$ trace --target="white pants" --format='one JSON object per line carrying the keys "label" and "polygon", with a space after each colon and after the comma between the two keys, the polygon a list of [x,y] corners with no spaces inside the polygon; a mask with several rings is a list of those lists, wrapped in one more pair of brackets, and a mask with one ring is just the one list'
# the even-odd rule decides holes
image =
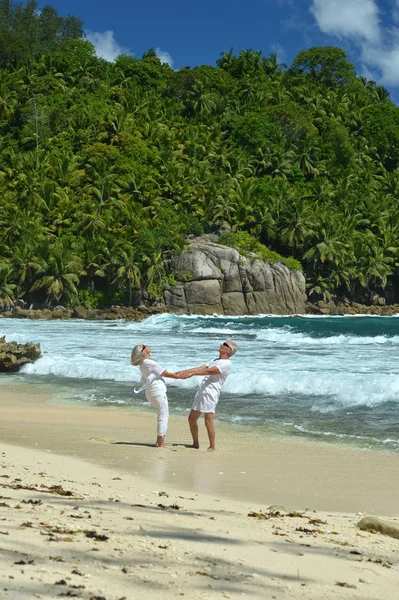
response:
{"label": "white pants", "polygon": [[168,403],[166,392],[156,392],[147,390],[146,393],[146,397],[149,402],[153,405],[156,410],[157,414],[157,436],[165,436],[167,431],[168,421],[169,414]]}

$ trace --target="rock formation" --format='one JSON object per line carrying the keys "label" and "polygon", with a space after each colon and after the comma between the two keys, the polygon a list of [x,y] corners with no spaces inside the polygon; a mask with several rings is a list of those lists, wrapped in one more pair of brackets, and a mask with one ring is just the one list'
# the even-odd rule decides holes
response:
{"label": "rock formation", "polygon": [[89,320],[114,320],[121,319],[137,321],[142,319],[146,316],[159,312],[164,312],[165,306],[151,307],[140,306],[136,308],[120,306],[112,306],[108,308],[98,309],[88,309],[82,306],[77,306],[73,308],[68,308],[61,306],[57,306],[51,309],[25,309],[18,306],[6,311],[0,313],[0,318],[13,318],[39,320],[64,320],[73,318]]}
{"label": "rock formation", "polygon": [[394,538],[399,540],[399,527],[398,523],[394,522],[389,522],[373,516],[363,518],[358,524],[357,522],[357,527],[362,530],[375,533],[377,532]]}
{"label": "rock formation", "polygon": [[29,343],[21,344],[14,342],[6,342],[5,337],[1,337],[0,340],[0,372],[14,372],[19,370],[21,366],[27,363],[32,363],[41,357],[40,344]]}
{"label": "rock formation", "polygon": [[192,239],[183,252],[166,263],[167,270],[174,273],[178,284],[167,288],[164,294],[164,301],[169,310],[176,313],[203,314],[246,315],[263,313],[272,314],[305,314],[305,279],[301,271],[289,269],[281,263],[269,264],[260,259],[254,254],[243,256],[236,249],[218,244],[203,238]]}

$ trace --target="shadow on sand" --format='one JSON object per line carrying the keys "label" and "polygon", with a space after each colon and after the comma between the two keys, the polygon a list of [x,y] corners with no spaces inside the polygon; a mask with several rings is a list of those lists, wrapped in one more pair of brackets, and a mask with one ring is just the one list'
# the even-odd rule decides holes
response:
{"label": "shadow on sand", "polygon": [[[128,445],[140,447],[156,448],[155,444],[147,443],[136,442],[118,441],[114,441],[109,443],[116,445]],[[169,443],[166,445],[166,449],[170,447],[176,447],[193,448],[192,445],[188,444],[176,443]]]}

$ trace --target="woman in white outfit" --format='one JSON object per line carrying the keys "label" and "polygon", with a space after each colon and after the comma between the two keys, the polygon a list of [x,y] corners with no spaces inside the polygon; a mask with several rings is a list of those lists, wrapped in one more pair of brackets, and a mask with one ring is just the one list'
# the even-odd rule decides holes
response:
{"label": "woman in white outfit", "polygon": [[131,365],[140,367],[141,375],[142,387],[145,391],[146,399],[153,404],[157,412],[157,439],[155,445],[157,447],[165,447],[165,439],[168,423],[169,412],[168,407],[167,390],[164,377],[176,379],[180,379],[179,375],[169,372],[158,363],[151,359],[151,348],[147,345],[140,345],[134,346],[131,356]]}

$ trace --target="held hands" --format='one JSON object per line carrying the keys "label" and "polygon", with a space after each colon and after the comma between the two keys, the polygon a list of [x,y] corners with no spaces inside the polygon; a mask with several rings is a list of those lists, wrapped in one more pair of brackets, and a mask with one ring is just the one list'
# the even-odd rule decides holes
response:
{"label": "held hands", "polygon": [[191,377],[192,377],[192,375],[190,371],[186,370],[187,371],[182,370],[175,373],[178,379],[187,379]]}

